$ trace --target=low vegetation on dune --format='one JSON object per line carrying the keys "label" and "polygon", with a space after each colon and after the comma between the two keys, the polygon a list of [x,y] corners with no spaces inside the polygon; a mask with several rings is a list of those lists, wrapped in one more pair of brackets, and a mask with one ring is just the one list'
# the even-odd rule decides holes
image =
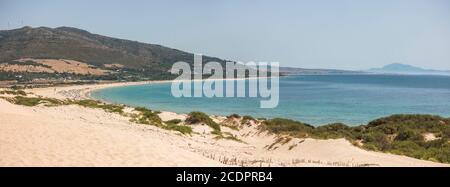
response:
{"label": "low vegetation on dune", "polygon": [[242,117],[241,123],[245,124],[246,123],[250,121],[256,121],[256,119],[251,116],[247,115],[246,115]]}
{"label": "low vegetation on dune", "polygon": [[217,139],[221,139],[230,140],[242,143],[246,143],[240,139],[235,135],[232,134],[228,132],[224,132],[219,134],[214,138]]}
{"label": "low vegetation on dune", "polygon": [[136,116],[136,117],[132,119],[133,121],[141,124],[148,124],[158,126],[162,126],[163,124],[161,119],[158,115],[159,112],[155,111],[142,107],[138,107],[134,109],[136,110],[134,111],[138,111],[140,114]]}
{"label": "low vegetation on dune", "polygon": [[110,104],[103,103],[99,101],[93,100],[78,100],[74,101],[70,101],[69,104],[75,104],[86,107],[91,108],[97,108],[102,109],[108,112],[112,112],[121,114],[122,112],[123,114],[123,110],[125,107],[124,105]]}
{"label": "low vegetation on dune", "polygon": [[300,138],[304,138],[311,134],[311,133],[314,128],[314,127],[308,124],[288,119],[280,118],[275,118],[273,119],[264,121],[262,126],[260,128],[276,134],[285,134]]}
{"label": "low vegetation on dune", "polygon": [[183,121],[179,119],[173,119],[171,120],[163,122],[166,124],[166,129],[171,130],[177,131],[182,133],[183,134],[189,134],[193,133],[193,131],[191,127],[184,125],[178,125]]}
{"label": "low vegetation on dune", "polygon": [[221,134],[221,130],[220,125],[215,122],[206,114],[202,112],[194,111],[195,112],[191,112],[188,114],[188,118],[186,119],[186,123],[191,124],[200,124],[198,123],[204,124],[212,128],[214,134]]}
{"label": "low vegetation on dune", "polygon": [[166,124],[171,124],[176,125],[182,122],[182,120],[178,119],[171,119],[173,120],[165,121]]}
{"label": "low vegetation on dune", "polygon": [[177,131],[183,134],[189,134],[193,133],[193,131],[191,127],[183,125],[178,125],[170,123],[168,125],[167,123],[165,127],[164,125],[164,129],[170,130]]}
{"label": "low vegetation on dune", "polygon": [[[450,163],[450,119],[437,116],[427,115],[393,115],[388,117],[378,119],[370,122],[366,125],[352,127],[339,123],[332,124],[316,127],[300,122],[292,120],[279,118],[264,121],[260,128],[272,133],[288,135],[293,137],[302,138],[311,137],[309,138],[328,139],[345,138],[363,148],[369,150],[385,152],[413,157],[421,159],[447,163]],[[431,134],[432,139],[425,139],[425,134]]]}
{"label": "low vegetation on dune", "polygon": [[327,139],[333,139],[345,137],[349,137],[354,138],[350,131],[351,128],[341,123],[333,123],[335,124],[330,124],[322,126],[317,127],[312,131],[312,135],[316,138]]}
{"label": "low vegetation on dune", "polygon": [[4,98],[7,100],[12,103],[19,105],[28,106],[36,106],[42,104],[46,106],[55,106],[63,104],[65,102],[57,99],[50,98],[32,97],[14,96],[16,97],[10,98]]}
{"label": "low vegetation on dune", "polygon": [[241,128],[239,127],[243,124],[239,121],[241,120],[241,116],[237,114],[231,114],[224,119],[226,120],[221,121],[219,125],[237,131]]}
{"label": "low vegetation on dune", "polygon": [[[371,150],[380,151],[409,156],[421,159],[450,163],[450,119],[437,116],[427,115],[394,115],[392,116],[378,119],[371,122],[367,125],[359,128],[361,131],[357,134],[364,144],[363,143],[363,148]],[[426,140],[424,134],[432,134],[434,138]]]}
{"label": "low vegetation on dune", "polygon": [[18,105],[29,106],[35,106],[39,105],[50,106],[71,105],[71,104],[78,105],[89,108],[97,108],[102,109],[108,112],[121,113],[119,114],[123,113],[124,105],[110,104],[103,103],[99,101],[93,100],[61,100],[52,98],[38,97],[34,97],[14,96],[16,97],[8,98],[3,98],[6,100],[10,102]]}
{"label": "low vegetation on dune", "polygon": [[243,125],[252,125],[257,124],[257,120],[251,116],[247,115],[243,116],[241,116],[237,114],[232,114],[228,116],[227,116],[225,120],[224,120],[219,124],[222,126],[224,126],[237,131],[243,127]]}
{"label": "low vegetation on dune", "polygon": [[0,90],[0,94],[10,95],[14,95],[27,96],[27,93],[26,92],[22,90],[17,90],[14,89],[10,90]]}
{"label": "low vegetation on dune", "polygon": [[142,124],[152,125],[168,130],[177,131],[183,134],[191,134],[193,131],[191,127],[183,125],[177,125],[182,122],[180,121],[182,120],[176,119],[164,122],[162,120],[158,115],[161,112],[157,111],[153,111],[149,109],[142,107],[138,107],[134,110],[139,112],[139,114],[133,117],[131,121],[134,122]]}
{"label": "low vegetation on dune", "polygon": [[232,114],[228,116],[226,117],[228,118],[241,118],[241,116],[237,114]]}

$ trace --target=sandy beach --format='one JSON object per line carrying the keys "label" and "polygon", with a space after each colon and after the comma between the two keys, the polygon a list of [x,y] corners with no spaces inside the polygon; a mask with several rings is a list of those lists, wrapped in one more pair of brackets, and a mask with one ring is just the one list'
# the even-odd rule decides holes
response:
{"label": "sandy beach", "polygon": [[[397,155],[367,151],[354,146],[345,139],[318,140],[314,139],[300,139],[294,138],[287,143],[272,145],[281,137],[259,131],[256,125],[248,125],[239,130],[222,127],[222,131],[232,134],[239,138],[242,142],[224,139],[216,139],[209,133],[211,129],[204,125],[193,125],[194,135],[184,135],[178,132],[165,130],[151,125],[144,125],[131,122],[127,117],[114,113],[109,113],[99,109],[86,108],[78,105],[69,105],[52,107],[42,106],[29,107],[12,104],[0,98],[0,166],[256,166],[348,166],[352,167],[363,166],[449,166],[449,165]],[[40,88],[30,89],[25,91],[39,96],[62,99],[89,99],[89,93],[95,90],[117,86],[146,84],[150,82],[136,82],[134,83],[119,83]],[[174,119],[185,119],[187,114],[178,114],[166,111],[159,114],[163,121]],[[212,116],[215,121],[220,122],[226,119],[220,116]],[[163,81],[156,81],[150,83],[157,83]]]}

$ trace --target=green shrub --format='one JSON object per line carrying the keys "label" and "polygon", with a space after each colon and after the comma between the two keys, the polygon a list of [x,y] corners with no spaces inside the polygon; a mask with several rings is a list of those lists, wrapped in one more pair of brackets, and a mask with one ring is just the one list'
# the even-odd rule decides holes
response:
{"label": "green shrub", "polygon": [[12,89],[14,90],[6,90],[0,91],[0,94],[5,94],[14,95],[27,96],[27,93],[25,91],[21,90],[16,90]]}
{"label": "green shrub", "polygon": [[171,124],[167,124],[164,128],[168,130],[172,130],[180,132],[183,134],[191,134],[193,131],[191,127],[187,126],[183,126],[170,123]]}
{"label": "green shrub", "polygon": [[311,132],[312,136],[316,138],[327,139],[333,139],[349,137],[353,137],[351,132],[350,130],[351,128],[341,123],[334,123],[336,124],[331,124],[317,127]]}
{"label": "green shrub", "polygon": [[403,155],[421,159],[422,156],[426,150],[427,149],[425,149],[416,143],[412,141],[396,141],[394,142],[393,142],[390,149],[386,151],[396,154]]}
{"label": "green shrub", "polygon": [[[431,115],[394,115],[387,117],[378,119],[371,122],[367,125],[362,127],[360,132],[362,135],[364,145],[363,148],[373,150],[388,152],[396,154],[404,155],[420,159],[449,163],[450,148],[449,141],[450,123],[449,119]],[[437,134],[440,139],[429,141],[424,141],[423,133],[432,133]],[[388,138],[388,134],[392,134],[395,138]]]}
{"label": "green shrub", "polygon": [[422,142],[417,142],[419,145],[427,149],[430,148],[440,148],[445,147],[448,143],[449,145],[448,141],[450,140],[443,138],[439,139],[433,140],[432,141]]}
{"label": "green shrub", "polygon": [[367,150],[376,151],[380,151],[378,147],[378,146],[373,143],[367,143],[363,144],[362,148],[366,149]]}
{"label": "green shrub", "polygon": [[424,139],[424,138],[421,134],[416,132],[416,131],[411,130],[407,129],[409,130],[401,130],[397,135],[395,138],[396,141],[407,141],[405,140],[414,141],[423,141]]}
{"label": "green shrub", "polygon": [[256,121],[256,119],[251,116],[247,115],[246,115],[242,117],[241,123],[246,123],[250,121]]}
{"label": "green shrub", "polygon": [[180,119],[174,119],[164,122],[167,124],[174,124],[174,125],[178,124],[182,122]]}
{"label": "green shrub", "polygon": [[163,124],[161,118],[157,115],[161,112],[157,111],[153,111],[144,107],[136,107],[134,110],[139,112],[140,114],[134,117],[131,121],[134,122],[142,124],[153,125],[167,130],[171,130],[180,132],[183,134],[190,134],[193,132],[192,128],[188,126],[178,125],[177,124],[181,123],[181,120],[177,119],[170,120],[165,122],[165,124]]}
{"label": "green shrub", "polygon": [[137,107],[133,110],[141,112],[145,112],[150,111],[150,112],[152,111],[144,107]]}
{"label": "green shrub", "polygon": [[135,110],[140,112],[140,115],[137,116],[134,121],[141,124],[146,124],[158,126],[162,127],[162,121],[157,112],[153,112],[152,110],[146,108],[140,107],[136,107]]}
{"label": "green shrub", "polygon": [[228,118],[241,118],[241,116],[237,114],[232,114],[228,116],[226,117]]}
{"label": "green shrub", "polygon": [[275,119],[268,120],[263,122],[262,129],[277,134],[287,134],[298,137],[306,137],[311,133],[314,128],[314,127],[308,124],[288,119],[278,118],[273,118]]}
{"label": "green shrub", "polygon": [[195,111],[188,113],[188,118],[187,116],[186,122],[190,124],[202,123],[206,123],[213,120],[208,116],[208,115],[202,112]]}
{"label": "green shrub", "polygon": [[390,147],[390,143],[389,139],[387,135],[381,132],[371,132],[363,135],[363,143],[367,143],[372,144],[377,146],[377,149],[382,151],[387,149]]}
{"label": "green shrub", "polygon": [[205,124],[209,126],[215,131],[212,132],[219,133],[221,132],[220,125],[216,123],[206,114],[202,112],[195,111],[189,113],[187,118],[186,121],[189,124],[194,124],[201,123]]}
{"label": "green shrub", "polygon": [[19,96],[16,96],[15,99],[15,104],[27,106],[35,106],[39,104],[40,104],[42,99],[40,98],[31,98]]}
{"label": "green shrub", "polygon": [[47,106],[55,106],[59,105],[64,104],[64,102],[57,99],[49,98],[28,97],[19,96],[15,96],[13,100],[12,98],[12,102],[15,104],[27,106],[35,106],[40,104],[44,104]]}
{"label": "green shrub", "polygon": [[232,134],[228,132],[220,133],[214,133],[214,132],[212,133],[218,135],[214,138],[217,139],[223,139],[230,140],[242,143],[246,143],[240,139],[236,136],[235,136]]}
{"label": "green shrub", "polygon": [[428,149],[426,153],[425,154],[423,159],[425,159],[433,161],[437,161],[445,163],[450,163],[450,145],[447,143],[441,147]]}
{"label": "green shrub", "polygon": [[450,139],[450,128],[446,128],[448,129],[444,129],[441,133],[441,137],[444,138]]}
{"label": "green shrub", "polygon": [[104,110],[108,112],[121,113],[119,114],[123,113],[124,106],[123,105],[109,104],[103,103],[99,101],[93,100],[75,100],[77,101],[72,101],[72,104],[75,104],[89,108],[99,108]]}
{"label": "green shrub", "polygon": [[388,117],[377,119],[368,123],[367,128],[370,129],[375,129],[380,128],[385,131],[389,131],[386,129],[390,129],[391,133],[384,132],[390,134],[398,133],[399,130],[406,129],[410,129],[421,133],[426,132],[430,132],[434,133],[441,132],[446,129],[450,128],[450,120],[446,119],[439,116],[429,115],[407,115],[404,114],[400,115],[393,115]]}

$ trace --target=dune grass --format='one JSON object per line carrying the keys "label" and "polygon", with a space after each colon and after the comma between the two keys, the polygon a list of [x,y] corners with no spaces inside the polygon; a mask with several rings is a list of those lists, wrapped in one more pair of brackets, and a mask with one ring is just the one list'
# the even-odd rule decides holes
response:
{"label": "dune grass", "polygon": [[133,119],[132,119],[133,121],[141,124],[145,124],[154,125],[160,127],[164,126],[163,125],[161,118],[158,116],[158,112],[155,112],[149,109],[142,107],[138,107],[134,109],[139,112],[141,113]]}
{"label": "dune grass", "polygon": [[193,132],[192,128],[188,126],[182,125],[171,124],[167,124],[167,125],[163,127],[164,129],[176,131],[181,132],[183,134],[192,134]]}
{"label": "dune grass", "polygon": [[246,115],[242,117],[241,123],[246,123],[250,121],[256,121],[256,119],[249,115]]}
{"label": "dune grass", "polygon": [[222,132],[224,133],[216,134],[215,139],[223,139],[230,140],[242,143],[246,143],[240,139],[236,136],[228,132]]}
{"label": "dune grass", "polygon": [[308,124],[288,119],[280,118],[275,118],[273,119],[264,121],[262,126],[261,127],[262,130],[266,130],[272,133],[279,134],[285,134],[296,137],[301,138],[309,137],[307,136],[313,131],[314,127]]}
{"label": "dune grass", "polygon": [[21,90],[16,90],[12,89],[14,90],[2,90],[1,89],[0,94],[2,94],[14,95],[27,96],[27,93],[25,91]]}
{"label": "dune grass", "polygon": [[167,121],[163,123],[162,119],[157,115],[161,112],[157,111],[153,111],[149,109],[142,107],[139,107],[135,108],[135,111],[138,111],[140,114],[134,117],[131,121],[142,124],[153,125],[164,129],[173,131],[177,131],[183,134],[191,134],[193,131],[191,127],[183,125],[177,125],[182,122],[180,121],[182,120],[176,119]]}
{"label": "dune grass", "polygon": [[71,101],[70,104],[75,104],[89,108],[97,108],[102,109],[108,112],[110,112],[122,114],[125,107],[124,105],[111,104],[103,103],[99,101],[93,100],[78,100],[74,101]]}
{"label": "dune grass", "polygon": [[15,96],[14,98],[10,99],[10,103],[11,102],[18,105],[28,106],[33,107],[31,106],[36,106],[40,104],[44,104],[46,106],[55,106],[59,105],[64,104],[64,102],[60,100],[51,98],[32,97]]}
{"label": "dune grass", "polygon": [[228,118],[240,118],[242,117],[238,114],[232,114],[228,116],[226,117]]}
{"label": "dune grass", "polygon": [[212,134],[221,134],[221,130],[220,125],[215,122],[206,114],[202,112],[195,111],[189,113],[187,118],[186,121],[189,124],[195,124],[202,123],[212,128],[213,130]]}
{"label": "dune grass", "polygon": [[178,119],[171,119],[173,120],[165,121],[166,124],[172,124],[176,125],[182,122],[182,120]]}

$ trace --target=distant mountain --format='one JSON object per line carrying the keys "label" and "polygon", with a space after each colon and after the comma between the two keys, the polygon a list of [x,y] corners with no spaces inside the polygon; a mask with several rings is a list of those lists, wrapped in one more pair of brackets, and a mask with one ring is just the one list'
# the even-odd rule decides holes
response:
{"label": "distant mountain", "polygon": [[375,68],[368,70],[369,72],[376,73],[398,74],[420,74],[427,75],[425,74],[436,75],[450,75],[450,71],[446,71],[434,70],[426,69],[410,65],[398,63],[393,63],[385,66],[381,68]]}
{"label": "distant mountain", "polygon": [[[69,77],[63,73],[84,72],[93,72],[93,68],[98,69],[102,72],[113,72],[103,74],[94,78],[107,79],[169,79],[175,77],[168,72],[174,62],[183,61],[193,64],[193,54],[159,45],[114,38],[91,33],[87,31],[75,28],[67,27],[50,28],[46,27],[40,27],[36,28],[28,27],[24,27],[19,29],[0,31],[0,62],[6,70],[14,70],[16,73],[7,72],[0,70],[0,80],[10,79],[18,76],[16,72],[21,72],[20,77],[27,76],[31,78],[45,78],[49,76],[53,76],[51,72],[57,72],[58,76],[62,76]],[[81,64],[87,68],[91,68],[84,71],[78,71],[66,72],[48,68],[43,72],[36,72],[49,65],[48,61],[44,61],[41,59],[54,59],[63,64],[70,61],[74,64]],[[203,62],[215,61],[223,64],[225,60],[213,57],[203,56]],[[82,78],[80,74],[69,76]],[[88,77],[86,73],[83,78],[92,78],[92,76]],[[28,64],[17,64],[21,62],[25,62]],[[36,65],[42,66],[36,69]],[[52,61],[53,65],[58,62]],[[48,62],[43,65],[42,62]]]}
{"label": "distant mountain", "polygon": [[361,74],[365,72],[359,71],[342,70],[332,69],[307,69],[303,68],[285,67],[281,67],[279,68],[280,74],[287,75],[306,75],[325,74]]}

